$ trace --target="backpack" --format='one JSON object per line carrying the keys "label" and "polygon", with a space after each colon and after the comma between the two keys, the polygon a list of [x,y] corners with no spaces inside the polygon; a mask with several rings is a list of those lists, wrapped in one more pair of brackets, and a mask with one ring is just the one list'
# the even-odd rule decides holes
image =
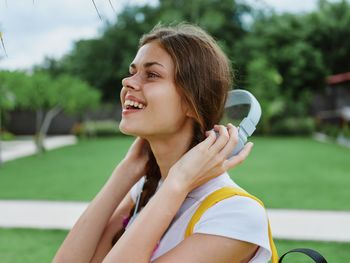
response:
{"label": "backpack", "polygon": [[[193,231],[195,224],[199,221],[201,217],[206,211],[208,209],[220,201],[233,196],[237,195],[252,198],[264,207],[262,201],[250,194],[241,189],[233,187],[224,187],[217,190],[207,196],[202,202],[193,215],[188,224],[185,233],[185,238],[191,235]],[[306,248],[301,248],[293,249],[285,253],[279,258],[278,257],[277,250],[272,237],[271,227],[268,221],[268,230],[270,245],[272,254],[271,263],[281,263],[283,259],[287,254],[296,252],[305,254],[311,258],[317,263],[327,263],[326,259],[316,251]]]}

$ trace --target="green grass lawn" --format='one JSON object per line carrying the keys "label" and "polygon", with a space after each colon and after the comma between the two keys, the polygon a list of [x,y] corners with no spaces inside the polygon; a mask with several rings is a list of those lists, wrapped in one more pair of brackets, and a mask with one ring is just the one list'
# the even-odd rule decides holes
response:
{"label": "green grass lawn", "polygon": [[[320,143],[308,138],[271,138],[253,137],[255,145],[251,154],[244,164],[230,171],[231,176],[243,187],[263,200],[266,206],[270,208],[328,209],[339,210],[350,210],[350,205],[348,201],[350,196],[350,150],[337,145]],[[0,169],[0,199],[36,199],[59,200],[82,200],[87,201],[92,199],[110,175],[112,170],[123,157],[133,139],[126,137],[84,140],[75,146],[71,146],[51,151],[39,156],[31,156],[6,163]]]}
{"label": "green grass lawn", "polygon": [[346,210],[350,210],[350,149],[338,145],[321,143],[308,138],[252,138],[255,144],[252,152],[248,159],[239,169],[235,169],[230,172],[235,181],[252,193],[256,195],[263,200],[267,207],[276,208],[317,209]]}
{"label": "green grass lawn", "polygon": [[90,200],[102,186],[110,175],[113,169],[123,157],[133,139],[126,137],[85,140],[80,141],[78,145],[65,147],[51,151],[41,155],[37,155],[19,159],[6,163],[0,169],[0,199],[36,199],[59,200]]}
{"label": "green grass lawn", "polygon": [[[0,263],[44,263],[51,262],[54,255],[65,237],[67,233],[66,231],[52,230],[11,229],[0,229]],[[302,247],[312,248],[320,252],[327,259],[329,263],[333,263],[350,262],[350,243],[338,243],[316,242],[286,241],[284,240],[276,240],[276,245],[280,255],[285,252],[293,248]],[[296,254],[292,255],[292,254],[283,261],[287,263],[309,263],[314,262],[304,256]]]}
{"label": "green grass lawn", "polygon": [[[254,137],[255,148],[244,164],[230,172],[235,181],[252,193],[261,198],[269,208],[328,209],[337,210],[350,210],[349,196],[350,178],[350,150],[336,145],[319,143],[307,138],[268,138]],[[113,169],[123,157],[133,138],[123,137],[91,140],[84,140],[75,146],[71,146],[51,151],[43,155],[24,158],[6,163],[0,169],[0,199],[36,199],[59,200],[79,200],[88,201],[92,199],[107,179]],[[56,251],[67,233],[67,231],[18,229],[0,229],[0,263],[13,263],[22,262],[31,263],[50,262]],[[305,242],[277,240],[276,243],[280,254],[290,249],[298,247],[309,247],[320,251],[331,262],[350,262],[350,243]],[[292,255],[284,262],[303,263],[313,262],[298,255]]]}

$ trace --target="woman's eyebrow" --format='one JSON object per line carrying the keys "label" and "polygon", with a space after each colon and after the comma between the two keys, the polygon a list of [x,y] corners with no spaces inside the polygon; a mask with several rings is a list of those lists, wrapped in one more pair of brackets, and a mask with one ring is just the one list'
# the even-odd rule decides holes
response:
{"label": "woman's eyebrow", "polygon": [[[164,68],[166,68],[161,64],[160,63],[153,61],[155,62],[147,62],[143,64],[143,65],[144,68],[148,68],[154,65],[158,65]],[[135,63],[131,63],[133,64],[130,64],[130,68],[134,68],[133,69],[137,68],[136,64]]]}

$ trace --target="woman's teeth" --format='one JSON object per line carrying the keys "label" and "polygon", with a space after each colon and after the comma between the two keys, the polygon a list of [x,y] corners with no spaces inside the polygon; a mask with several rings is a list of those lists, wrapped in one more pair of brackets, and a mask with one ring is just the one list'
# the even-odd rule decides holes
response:
{"label": "woman's teeth", "polygon": [[145,106],[141,103],[135,101],[129,100],[125,100],[124,105],[125,107],[129,106],[133,106],[133,107],[141,109],[145,108]]}

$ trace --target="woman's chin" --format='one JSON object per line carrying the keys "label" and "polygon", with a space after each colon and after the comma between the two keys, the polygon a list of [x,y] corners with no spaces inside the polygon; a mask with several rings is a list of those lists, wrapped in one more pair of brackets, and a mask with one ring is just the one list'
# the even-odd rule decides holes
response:
{"label": "woman's chin", "polygon": [[137,129],[130,128],[132,127],[128,127],[121,122],[119,125],[119,128],[120,132],[121,132],[126,135],[134,136],[136,137],[141,135],[141,132],[136,130]]}

